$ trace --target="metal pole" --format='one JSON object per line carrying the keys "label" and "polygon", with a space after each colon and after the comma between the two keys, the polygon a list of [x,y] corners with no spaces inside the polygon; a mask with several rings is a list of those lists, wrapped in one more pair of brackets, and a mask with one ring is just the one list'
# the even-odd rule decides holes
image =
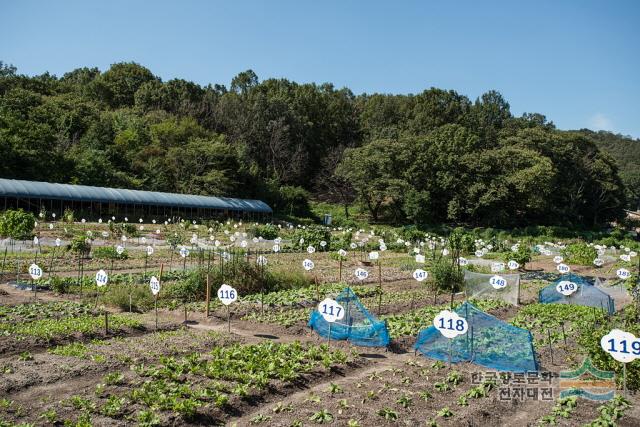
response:
{"label": "metal pole", "polygon": [[210,279],[209,274],[207,274],[206,279],[206,297],[205,314],[206,318],[208,318],[210,313]]}

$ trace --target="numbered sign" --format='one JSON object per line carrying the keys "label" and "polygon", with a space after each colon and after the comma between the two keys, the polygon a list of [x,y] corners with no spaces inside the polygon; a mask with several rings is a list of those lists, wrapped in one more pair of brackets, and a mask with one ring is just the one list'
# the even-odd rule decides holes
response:
{"label": "numbered sign", "polygon": [[458,264],[461,266],[467,266],[469,263],[467,259],[463,257],[459,257],[458,260]]}
{"label": "numbered sign", "polygon": [[387,250],[387,248],[386,244],[382,243],[381,243],[379,247],[380,251],[384,251],[383,252]]}
{"label": "numbered sign", "polygon": [[367,278],[369,274],[367,270],[361,268],[357,268],[359,269],[356,269],[354,274],[359,280],[363,280]]}
{"label": "numbered sign", "polygon": [[491,271],[494,272],[499,272],[504,271],[505,267],[504,263],[500,262],[493,262],[491,266]]}
{"label": "numbered sign", "polygon": [[415,261],[416,263],[420,263],[424,264],[425,262],[425,256],[421,254],[416,254],[415,257]]}
{"label": "numbered sign", "polygon": [[635,251],[630,251],[629,253],[630,257],[635,257],[637,256],[637,252]]}
{"label": "numbered sign", "polygon": [[422,269],[416,269],[413,273],[413,277],[416,281],[421,282],[428,278],[428,272]]}
{"label": "numbered sign", "polygon": [[618,276],[620,279],[625,280],[631,277],[631,275],[630,271],[624,268],[621,268],[616,271],[617,278]]}
{"label": "numbered sign", "polygon": [[570,267],[567,265],[563,263],[561,263],[557,265],[557,271],[564,274],[570,272]]}
{"label": "numbered sign", "polygon": [[595,260],[594,258],[593,264],[598,267],[600,267],[604,264],[604,260],[600,258],[596,258]]}
{"label": "numbered sign", "polygon": [[416,254],[420,253],[420,248],[416,247],[414,247],[413,250],[414,253]]}
{"label": "numbered sign", "polygon": [[96,283],[98,287],[106,286],[108,282],[108,277],[107,273],[103,270],[102,269],[97,272],[95,277]]}
{"label": "numbered sign", "polygon": [[368,256],[370,260],[374,261],[379,259],[379,253],[374,251],[372,252],[370,252]]}
{"label": "numbered sign", "polygon": [[314,262],[308,259],[304,259],[302,263],[304,269],[308,271],[312,270],[313,269],[315,265]]}
{"label": "numbered sign", "polygon": [[124,247],[120,245],[119,244],[116,248],[116,252],[118,255],[122,255],[124,251]]}
{"label": "numbered sign", "polygon": [[310,245],[310,246],[307,247],[307,251],[310,255],[311,254],[315,253],[315,247],[314,247]]}
{"label": "numbered sign", "polygon": [[623,363],[631,362],[640,357],[640,340],[630,333],[617,329],[613,329],[606,335],[602,337],[600,342],[601,348],[616,360]]}
{"label": "numbered sign", "polygon": [[563,258],[562,256],[555,256],[553,259],[554,263],[558,264],[562,263],[564,259]]}
{"label": "numbered sign", "polygon": [[36,280],[41,278],[43,274],[42,270],[38,265],[34,263],[35,264],[31,264],[28,271],[32,279]]}
{"label": "numbered sign", "polygon": [[519,245],[517,244],[515,244],[511,246],[511,251],[513,252],[517,252],[519,248]]}
{"label": "numbered sign", "polygon": [[510,260],[507,265],[510,270],[515,270],[519,268],[520,267],[519,263],[514,260]]}
{"label": "numbered sign", "polygon": [[629,262],[631,258],[629,254],[622,254],[621,256],[620,254],[620,259],[625,262]]}
{"label": "numbered sign", "polygon": [[490,278],[489,282],[491,286],[495,289],[502,289],[506,287],[507,285],[507,281],[502,276],[498,275],[495,275]]}
{"label": "numbered sign", "polygon": [[37,236],[34,236],[33,240],[33,244],[36,245],[40,244],[39,243],[39,240]]}
{"label": "numbered sign", "polygon": [[350,246],[351,249],[355,249],[357,248],[357,244],[355,243],[351,243]]}
{"label": "numbered sign", "polygon": [[179,252],[181,257],[185,258],[189,255],[189,251],[186,247],[182,247]]}
{"label": "numbered sign", "polygon": [[161,286],[160,282],[158,278],[154,276],[152,276],[150,280],[150,289],[153,295],[156,296],[160,292]]}
{"label": "numbered sign", "polygon": [[568,296],[572,294],[578,289],[578,285],[576,283],[569,281],[562,281],[557,284],[556,289],[558,292],[565,296]]}
{"label": "numbered sign", "polygon": [[338,254],[342,257],[346,257],[347,255],[347,253],[344,249],[340,249],[338,252]]}
{"label": "numbered sign", "polygon": [[122,242],[126,242],[127,240],[127,238],[124,234],[121,238]]}
{"label": "numbered sign", "polygon": [[56,248],[57,246],[58,248],[61,244],[61,242],[60,238],[56,238],[55,241]]}
{"label": "numbered sign", "polygon": [[148,256],[151,256],[154,252],[154,248],[151,246],[147,246],[146,248],[146,252]]}
{"label": "numbered sign", "polygon": [[433,323],[434,327],[445,337],[451,339],[466,333],[468,329],[468,325],[467,321],[456,313],[448,310],[443,310],[434,318]]}
{"label": "numbered sign", "polygon": [[280,245],[278,244],[274,244],[272,248],[272,251],[276,253],[280,251]]}
{"label": "numbered sign", "polygon": [[257,257],[256,262],[258,265],[263,266],[263,267],[267,265],[268,262],[266,257],[261,255],[262,256]]}
{"label": "numbered sign", "polygon": [[243,248],[247,248],[248,244],[246,240],[242,240],[240,244],[241,247]]}
{"label": "numbered sign", "polygon": [[476,252],[474,253],[476,257],[481,258],[484,254],[485,253],[481,250],[476,250],[478,251],[474,251]]}
{"label": "numbered sign", "polygon": [[229,305],[237,300],[238,295],[236,290],[232,287],[224,283],[218,290],[218,299],[225,305]]}
{"label": "numbered sign", "polygon": [[327,242],[323,240],[321,241],[319,242],[321,243],[319,243],[322,248],[324,248],[327,244]]}
{"label": "numbered sign", "polygon": [[336,321],[344,318],[344,308],[336,301],[330,298],[326,298],[318,304],[318,311],[327,322],[332,323]]}

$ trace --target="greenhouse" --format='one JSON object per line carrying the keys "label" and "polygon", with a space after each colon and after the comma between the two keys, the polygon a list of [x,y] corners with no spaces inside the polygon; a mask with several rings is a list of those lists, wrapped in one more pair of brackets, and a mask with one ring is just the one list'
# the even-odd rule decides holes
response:
{"label": "greenhouse", "polygon": [[[575,274],[567,274],[562,276],[551,284],[540,290],[539,295],[539,302],[547,304],[570,304],[588,306],[598,308],[612,315],[615,311],[615,304],[613,298],[606,292],[601,289],[602,285],[597,277],[593,283],[586,278]],[[562,283],[569,283],[576,287],[570,294],[566,290],[564,294],[557,287]],[[612,287],[612,291],[616,289]]]}
{"label": "greenhouse", "polygon": [[469,330],[464,334],[451,339],[444,337],[433,325],[419,332],[415,346],[415,350],[430,358],[452,363],[471,362],[481,366],[502,371],[519,372],[537,371],[538,369],[531,333],[525,329],[519,328],[504,322],[480,310],[470,303],[466,301],[454,311],[461,317],[467,320]]}
{"label": "greenhouse", "polygon": [[181,218],[196,219],[229,218],[255,220],[271,218],[272,210],[265,202],[254,200],[134,190],[29,181],[8,179],[0,179],[0,201],[5,209],[21,209],[38,213],[44,211],[60,216],[68,209],[72,210],[76,217],[82,217],[87,219],[114,216],[119,218],[127,216],[134,218]]}
{"label": "greenhouse", "polygon": [[332,340],[346,340],[356,345],[372,347],[386,347],[389,343],[390,339],[385,322],[379,320],[368,311],[362,304],[359,299],[350,288],[346,288],[334,299],[345,309],[345,314],[344,318],[331,324],[331,328],[329,328],[329,324],[316,309],[313,311],[310,319],[308,325],[320,335],[325,338],[329,338],[329,331]]}

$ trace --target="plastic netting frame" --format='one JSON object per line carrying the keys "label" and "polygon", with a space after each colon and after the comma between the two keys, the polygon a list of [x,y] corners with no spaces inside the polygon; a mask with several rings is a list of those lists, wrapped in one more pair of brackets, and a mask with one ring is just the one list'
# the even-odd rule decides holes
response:
{"label": "plastic netting frame", "polygon": [[[520,274],[507,274],[503,272],[487,274],[483,273],[478,273],[465,270],[464,274],[465,290],[466,299],[484,299],[501,300],[514,305],[519,305],[520,283]],[[503,277],[507,282],[507,287],[500,289],[495,289],[490,283],[490,279],[496,275]]]}
{"label": "plastic netting frame", "polygon": [[[593,282],[586,278],[575,274],[565,274],[549,285],[539,291],[539,302],[543,304],[570,304],[594,307],[602,310],[606,312],[610,315],[615,312],[615,304],[613,298],[603,289],[602,284],[598,278],[595,278]],[[577,284],[577,290],[570,295],[566,296],[557,291],[556,286],[562,281],[569,281]]]}
{"label": "plastic netting frame", "polygon": [[466,319],[469,327],[467,333],[451,339],[446,338],[433,326],[420,331],[414,349],[427,357],[445,362],[451,361],[451,363],[470,362],[491,369],[510,372],[528,372],[539,371],[531,333],[527,330],[506,323],[480,310],[470,303],[466,302],[455,310],[458,315]]}
{"label": "plastic netting frame", "polygon": [[368,311],[350,288],[346,288],[334,299],[343,306],[345,313],[344,318],[333,323],[329,328],[329,324],[316,309],[312,313],[308,325],[311,328],[324,338],[329,338],[329,331],[332,340],[346,340],[358,346],[375,347],[384,347],[388,346],[390,339],[386,324],[385,322],[379,320]]}

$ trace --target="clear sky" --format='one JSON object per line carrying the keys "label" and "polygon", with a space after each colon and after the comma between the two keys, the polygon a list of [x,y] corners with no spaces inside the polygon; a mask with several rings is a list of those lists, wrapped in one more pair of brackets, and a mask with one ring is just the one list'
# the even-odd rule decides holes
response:
{"label": "clear sky", "polygon": [[0,60],[17,66],[19,72],[30,75],[48,71],[59,76],[79,66],[96,66],[105,71],[113,62],[136,61],[165,80],[178,77],[202,83],[228,83],[238,72],[252,68],[260,78],[282,77],[299,82],[330,82],[339,87],[347,86],[356,93],[416,93],[432,86],[459,91],[473,100],[486,90],[497,89],[510,103],[514,114],[539,111],[563,129],[606,129],[640,138],[640,0],[517,1],[348,1],[273,0],[257,1],[73,0],[50,1],[0,0]]}

